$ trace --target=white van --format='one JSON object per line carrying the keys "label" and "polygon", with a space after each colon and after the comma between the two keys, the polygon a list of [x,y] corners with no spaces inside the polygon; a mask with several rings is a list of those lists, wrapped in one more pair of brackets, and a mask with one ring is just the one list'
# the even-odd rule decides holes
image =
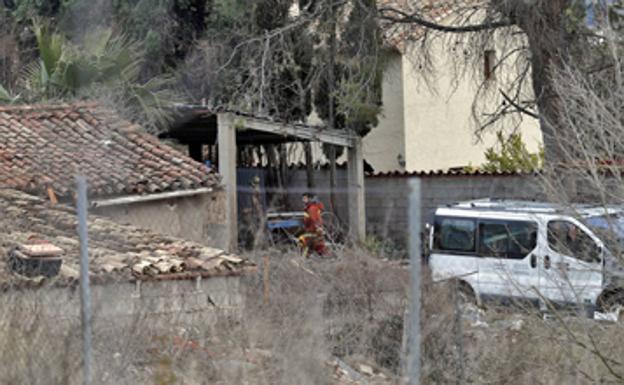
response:
{"label": "white van", "polygon": [[601,308],[607,310],[624,303],[624,271],[618,263],[624,232],[624,213],[623,209],[579,206],[573,208],[574,213],[546,203],[485,199],[454,204],[438,208],[435,213],[435,219],[430,232],[428,261],[434,281],[457,280],[463,292],[474,296],[479,302],[491,299],[508,299],[528,300],[542,306],[547,302],[557,305],[577,304],[590,308]]}

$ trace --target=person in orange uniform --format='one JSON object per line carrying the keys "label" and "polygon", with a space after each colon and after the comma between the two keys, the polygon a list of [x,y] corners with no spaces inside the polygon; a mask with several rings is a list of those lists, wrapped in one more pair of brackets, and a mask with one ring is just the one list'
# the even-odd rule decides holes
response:
{"label": "person in orange uniform", "polygon": [[305,206],[304,213],[304,218],[303,222],[304,226],[303,233],[298,238],[299,245],[303,251],[305,257],[309,257],[311,250],[322,256],[327,255],[327,250],[324,239],[323,224],[321,215],[324,208],[323,204],[311,193],[306,193],[302,195],[302,200]]}

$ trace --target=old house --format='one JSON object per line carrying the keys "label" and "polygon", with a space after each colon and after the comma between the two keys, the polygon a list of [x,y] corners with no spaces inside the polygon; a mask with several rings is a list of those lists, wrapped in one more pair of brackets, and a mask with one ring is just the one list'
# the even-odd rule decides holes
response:
{"label": "old house", "polygon": [[[200,320],[202,325],[209,327],[222,315],[237,312],[242,304],[242,297],[239,291],[239,276],[254,266],[248,261],[215,248],[129,225],[123,225],[102,217],[91,215],[88,224],[90,269],[94,314],[97,319],[131,322],[140,316],[150,315],[150,322],[156,322],[160,318],[165,322],[171,322],[170,317],[175,316],[176,322],[193,324]],[[76,229],[77,217],[74,209],[64,204],[54,204],[45,198],[10,189],[0,189],[0,286],[4,292],[10,289],[22,290],[24,295],[30,292],[37,294],[37,300],[52,317],[62,319],[79,318],[80,298],[78,290],[68,290],[77,286],[79,278],[79,242]],[[60,270],[38,270],[41,265],[16,264],[15,260],[24,261],[38,261],[42,259],[29,257],[24,248],[34,244],[48,244],[59,250]]]}
{"label": "old house", "polygon": [[[429,30],[415,24],[386,22],[382,20],[384,70],[382,85],[382,108],[377,125],[363,139],[363,157],[370,171],[377,173],[381,172],[444,171],[482,165],[485,161],[485,150],[498,144],[497,132],[502,130],[503,134],[520,133],[529,151],[538,153],[542,140],[539,123],[534,117],[514,112],[500,91],[520,78],[530,80],[530,65],[519,58],[516,47],[524,44],[521,34],[506,29],[486,44],[475,44],[476,36],[472,34],[453,34]],[[377,0],[377,10],[390,8],[404,11],[408,14],[415,9],[424,10],[420,17],[440,25],[452,25],[457,22],[458,14],[476,16],[479,8],[470,0],[447,1],[443,0],[420,2],[413,0]],[[530,81],[525,81],[518,95],[522,106],[529,106],[534,98]],[[502,118],[477,135],[481,123],[487,120],[485,115],[501,109],[506,110]],[[289,152],[289,165],[295,165],[305,160],[304,148],[292,148]],[[328,162],[319,145],[314,145],[313,150],[314,163],[323,165]],[[314,111],[308,119],[309,124],[325,125]],[[523,68],[523,77],[518,76],[518,67]],[[347,158],[343,156],[337,161],[342,164]],[[475,114],[481,119],[480,124],[475,121]],[[510,35],[519,40],[510,41]]]}
{"label": "old house", "polygon": [[136,125],[124,120],[113,112],[96,104],[83,102],[71,104],[26,106],[0,106],[0,187],[20,190],[55,201],[72,201],[75,188],[74,177],[79,174],[87,176],[89,199],[94,213],[106,216],[120,223],[128,223],[166,234],[224,248],[228,241],[225,211],[225,195],[220,187],[219,177],[208,168],[144,132]]}
{"label": "old house", "polygon": [[[513,66],[499,66],[498,61],[509,47],[501,47],[496,40],[479,51],[466,40],[465,44],[459,44],[441,32],[426,31],[423,27],[408,24],[384,26],[385,41],[388,48],[387,60],[382,89],[383,108],[378,125],[364,139],[364,157],[377,172],[439,170],[482,164],[485,160],[484,151],[496,143],[495,129],[490,129],[480,139],[475,136],[475,125],[472,114],[476,96],[480,87],[487,87],[491,92],[486,92],[479,102],[491,110],[505,101],[499,90],[514,72]],[[542,140],[538,122],[533,118],[509,114],[498,124],[508,132],[520,132],[529,149],[536,152]],[[443,1],[429,2],[428,13],[421,16],[435,23],[452,25],[456,20],[456,11],[470,12],[470,1],[447,2]],[[410,0],[379,0],[379,7],[388,6],[408,11]],[[423,58],[423,51],[419,47],[423,43],[428,45],[431,72],[425,72],[426,62]],[[461,62],[476,63],[461,73],[454,67]],[[522,99],[532,99],[532,89],[522,89]]]}

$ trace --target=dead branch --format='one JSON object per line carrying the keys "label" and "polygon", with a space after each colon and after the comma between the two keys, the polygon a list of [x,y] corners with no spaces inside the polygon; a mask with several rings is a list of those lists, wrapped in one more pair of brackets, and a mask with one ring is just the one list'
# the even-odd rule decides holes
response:
{"label": "dead branch", "polygon": [[[457,26],[452,26],[444,25],[429,21],[425,19],[417,13],[409,14],[399,9],[387,7],[383,7],[379,9],[381,19],[389,22],[403,24],[417,24],[423,27],[438,31],[452,33],[461,33],[478,32],[507,27],[514,25],[511,21],[505,20],[499,21],[485,22],[480,24]],[[400,16],[398,17],[389,15],[389,13],[393,13]]]}

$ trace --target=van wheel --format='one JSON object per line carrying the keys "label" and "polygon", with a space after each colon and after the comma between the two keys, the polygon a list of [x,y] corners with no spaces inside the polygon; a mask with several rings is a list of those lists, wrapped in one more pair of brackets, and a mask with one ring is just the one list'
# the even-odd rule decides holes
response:
{"label": "van wheel", "polygon": [[624,291],[616,291],[603,296],[598,302],[598,304],[601,310],[606,313],[614,313],[618,322],[624,322]]}
{"label": "van wheel", "polygon": [[460,305],[479,305],[474,291],[467,283],[459,281],[455,283],[455,295],[456,295]]}

